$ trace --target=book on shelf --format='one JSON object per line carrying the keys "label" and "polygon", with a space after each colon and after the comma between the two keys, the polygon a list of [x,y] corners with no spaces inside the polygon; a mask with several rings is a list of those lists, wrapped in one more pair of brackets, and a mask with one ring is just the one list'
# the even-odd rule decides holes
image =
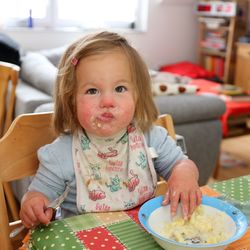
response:
{"label": "book on shelf", "polygon": [[209,71],[214,73],[214,74],[220,78],[223,78],[224,74],[224,58],[219,57],[215,56],[205,56],[205,69]]}
{"label": "book on shelf", "polygon": [[227,50],[226,49],[227,44],[226,41],[226,36],[227,32],[223,31],[208,31],[207,33],[206,31],[204,38],[201,42],[201,47],[208,49],[223,51]]}

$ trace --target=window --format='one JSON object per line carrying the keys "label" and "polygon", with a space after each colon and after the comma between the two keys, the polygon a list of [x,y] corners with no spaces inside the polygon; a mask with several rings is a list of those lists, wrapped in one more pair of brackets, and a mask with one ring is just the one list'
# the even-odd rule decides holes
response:
{"label": "window", "polygon": [[[146,30],[148,6],[148,0],[7,0],[2,6],[0,10],[0,16],[5,27],[28,27],[59,28],[75,28],[84,29],[107,28],[119,28],[142,30]],[[31,23],[30,17],[32,17],[32,21]]]}

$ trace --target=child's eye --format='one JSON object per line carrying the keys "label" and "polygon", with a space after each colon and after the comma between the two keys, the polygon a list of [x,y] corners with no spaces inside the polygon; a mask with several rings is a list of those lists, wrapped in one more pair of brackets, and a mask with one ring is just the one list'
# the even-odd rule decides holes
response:
{"label": "child's eye", "polygon": [[87,90],[86,93],[86,94],[93,95],[97,94],[98,92],[98,90],[94,88],[91,88]]}
{"label": "child's eye", "polygon": [[120,93],[123,92],[124,92],[128,89],[124,86],[117,86],[115,89],[115,91]]}

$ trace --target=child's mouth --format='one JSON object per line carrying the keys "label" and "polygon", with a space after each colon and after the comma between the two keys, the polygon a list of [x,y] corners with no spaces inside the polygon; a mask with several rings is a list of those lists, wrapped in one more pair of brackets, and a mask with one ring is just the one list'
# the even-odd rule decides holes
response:
{"label": "child's mouth", "polygon": [[96,128],[100,128],[102,127],[104,123],[110,122],[114,117],[114,115],[113,114],[109,112],[104,112],[106,113],[103,113],[96,117],[92,119],[92,125]]}
{"label": "child's mouth", "polygon": [[104,112],[106,113],[103,113],[99,116],[98,116],[97,120],[105,122],[107,122],[113,119],[114,118],[113,114],[109,112]]}

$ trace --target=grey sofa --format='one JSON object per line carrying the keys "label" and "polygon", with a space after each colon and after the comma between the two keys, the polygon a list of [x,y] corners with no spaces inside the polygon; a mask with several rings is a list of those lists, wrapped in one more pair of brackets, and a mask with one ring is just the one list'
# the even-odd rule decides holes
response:
{"label": "grey sofa", "polygon": [[[206,184],[213,171],[217,161],[219,154],[220,145],[222,136],[221,130],[221,126],[219,118],[225,111],[225,103],[220,99],[213,96],[202,96],[191,94],[182,94],[169,96],[164,95],[160,96],[155,96],[155,101],[159,109],[160,113],[167,113],[172,115],[174,122],[176,132],[184,137],[189,158],[193,160],[199,168],[200,174],[199,184],[202,185]],[[15,116],[24,113],[47,111],[53,109],[53,84],[55,80],[57,70],[56,66],[65,48],[66,47],[56,48],[57,49],[45,50],[26,54],[22,59],[20,78],[16,93],[16,97]]]}

